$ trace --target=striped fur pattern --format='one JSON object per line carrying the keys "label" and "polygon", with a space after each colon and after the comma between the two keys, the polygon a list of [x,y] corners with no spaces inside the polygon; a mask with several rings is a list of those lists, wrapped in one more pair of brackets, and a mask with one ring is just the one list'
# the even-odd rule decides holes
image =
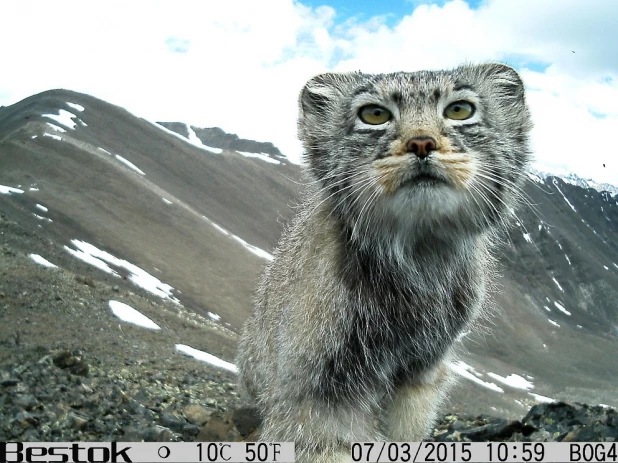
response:
{"label": "striped fur pattern", "polygon": [[[497,232],[504,229],[519,198],[530,154],[528,141],[531,124],[521,79],[513,69],[501,64],[465,65],[454,70],[372,75],[357,73],[319,75],[308,82],[300,94],[299,136],[305,147],[308,182],[298,213],[285,231],[258,288],[254,312],[245,325],[237,355],[241,383],[260,408],[264,416],[263,441],[296,441],[298,462],[348,462],[351,441],[418,441],[426,437],[453,378],[447,364],[452,357],[455,340],[488,310],[485,295],[492,280],[494,262],[491,251]],[[376,105],[390,115],[385,123],[369,124],[360,116],[367,105]],[[474,109],[465,119],[446,117],[453,103],[464,102]],[[411,140],[433,140],[430,152],[424,157],[411,152]]]}

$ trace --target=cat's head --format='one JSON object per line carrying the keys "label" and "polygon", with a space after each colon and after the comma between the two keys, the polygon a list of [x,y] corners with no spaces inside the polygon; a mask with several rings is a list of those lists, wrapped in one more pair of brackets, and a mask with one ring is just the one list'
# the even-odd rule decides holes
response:
{"label": "cat's head", "polygon": [[461,227],[472,230],[481,230],[501,221],[507,210],[518,197],[530,157],[529,136],[531,121],[525,101],[523,83],[514,69],[502,64],[465,65],[450,71],[427,71],[373,75],[360,73],[325,74],[312,78],[301,91],[300,99],[299,136],[305,147],[305,161],[334,208],[356,229],[389,223],[418,228]]}

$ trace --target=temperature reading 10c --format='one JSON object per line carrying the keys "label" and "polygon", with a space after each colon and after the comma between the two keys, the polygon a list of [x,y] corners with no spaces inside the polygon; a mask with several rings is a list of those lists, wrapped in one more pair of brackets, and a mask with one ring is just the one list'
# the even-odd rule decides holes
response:
{"label": "temperature reading 10c", "polygon": [[231,451],[231,446],[227,444],[212,442],[210,443],[200,443],[197,445],[198,449],[198,455],[199,461],[216,461],[220,459],[225,460],[230,460],[231,456],[226,455]]}

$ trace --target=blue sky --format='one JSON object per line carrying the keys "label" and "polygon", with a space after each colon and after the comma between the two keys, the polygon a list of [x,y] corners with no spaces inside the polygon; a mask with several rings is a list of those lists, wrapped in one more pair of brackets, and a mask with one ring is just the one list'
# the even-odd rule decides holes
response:
{"label": "blue sky", "polygon": [[[314,0],[301,1],[305,5],[317,8],[324,6],[335,9],[335,14],[333,20],[333,29],[343,26],[348,22],[362,23],[377,19],[381,23],[391,28],[397,25],[405,16],[412,15],[419,6],[426,6],[443,7],[450,0],[390,0],[374,1],[334,0],[330,1]],[[502,60],[518,68],[523,67],[538,72],[544,72],[551,63],[544,61],[536,61],[529,56],[514,55],[504,55]],[[486,0],[461,0],[473,10],[477,10],[489,2]],[[437,30],[440,25],[436,25]]]}
{"label": "blue sky", "polygon": [[[301,2],[307,5],[316,8],[320,6],[326,5],[335,9],[337,13],[335,20],[338,25],[350,19],[356,19],[362,21],[366,21],[374,17],[379,17],[383,18],[386,24],[391,27],[401,20],[404,16],[412,14],[415,9],[420,5],[430,5],[443,6],[448,0],[421,1],[423,0],[390,0],[370,1],[338,0],[329,1],[311,0]],[[486,0],[467,0],[466,3],[475,9],[479,7]]]}

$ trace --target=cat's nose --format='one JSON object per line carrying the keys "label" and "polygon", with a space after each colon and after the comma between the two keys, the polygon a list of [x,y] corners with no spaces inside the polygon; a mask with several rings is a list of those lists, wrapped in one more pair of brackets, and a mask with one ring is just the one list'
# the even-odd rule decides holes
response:
{"label": "cat's nose", "polygon": [[426,137],[415,137],[409,140],[406,147],[408,152],[410,152],[414,154],[421,159],[426,158],[432,151],[436,150],[437,145],[434,138],[425,136]]}

